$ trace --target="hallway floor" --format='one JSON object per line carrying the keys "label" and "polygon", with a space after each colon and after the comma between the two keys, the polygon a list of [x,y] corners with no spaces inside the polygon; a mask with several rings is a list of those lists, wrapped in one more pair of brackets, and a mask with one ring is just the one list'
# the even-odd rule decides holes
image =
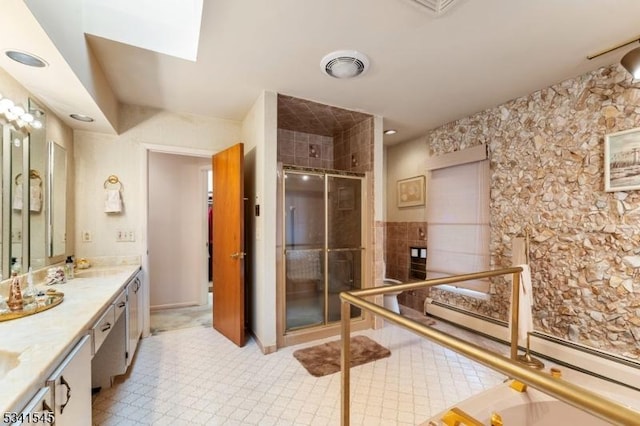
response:
{"label": "hallway floor", "polygon": [[[164,332],[142,340],[131,371],[126,378],[119,378],[113,388],[103,390],[96,396],[93,406],[94,425],[132,425],[137,424],[172,425],[335,425],[340,423],[340,373],[315,379],[291,356],[294,350],[320,343],[315,342],[282,349],[273,354],[264,356],[251,338],[245,347],[239,348],[211,328],[193,327]],[[505,377],[482,366],[393,325],[387,325],[381,329],[355,333],[368,336],[391,350],[390,357],[352,369],[352,425],[410,425],[419,424],[443,409],[472,395],[503,381]]]}

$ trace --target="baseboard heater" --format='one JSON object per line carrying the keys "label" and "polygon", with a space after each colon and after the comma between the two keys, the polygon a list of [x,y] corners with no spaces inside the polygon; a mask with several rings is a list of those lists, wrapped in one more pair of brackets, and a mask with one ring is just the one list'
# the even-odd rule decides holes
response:
{"label": "baseboard heater", "polygon": [[[606,352],[540,332],[533,332],[530,338],[530,349],[536,355],[541,356],[559,364],[638,390],[640,385],[640,363]],[[435,301],[425,303],[425,314],[441,319],[508,345],[510,339],[507,322],[469,312],[459,308]]]}

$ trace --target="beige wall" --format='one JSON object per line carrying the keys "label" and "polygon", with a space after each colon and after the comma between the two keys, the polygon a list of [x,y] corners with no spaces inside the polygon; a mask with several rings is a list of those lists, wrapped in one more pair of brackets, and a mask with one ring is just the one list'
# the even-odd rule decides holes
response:
{"label": "beige wall", "polygon": [[[276,225],[277,143],[277,95],[272,92],[263,92],[254,104],[242,123],[242,138],[245,143],[245,194],[248,199],[246,211],[248,229],[245,228],[248,253],[245,262],[249,262],[248,290],[251,302],[249,324],[262,350],[267,353],[276,349],[276,288],[275,269]],[[254,216],[255,204],[260,205],[260,216]]]}
{"label": "beige wall", "polygon": [[387,196],[386,217],[386,222],[416,222],[426,220],[426,210],[425,206],[408,207],[400,208],[397,207],[397,181],[403,179],[409,178],[420,175],[429,176],[425,168],[428,151],[426,136],[421,138],[390,146],[386,148],[386,192]]}
{"label": "beige wall", "polygon": [[[629,358],[640,359],[640,285],[637,280],[640,255],[639,234],[640,191],[604,193],[603,166],[604,134],[640,127],[640,86],[619,66],[613,65],[558,84],[436,129],[430,136],[431,154],[437,155],[484,143],[489,145],[491,166],[491,263],[493,267],[510,266],[511,240],[529,227],[532,232],[530,260],[535,301],[533,311],[535,330]],[[482,301],[437,290],[432,291],[433,299],[480,314],[501,319],[507,319],[509,289],[503,281],[493,283],[490,301]]]}
{"label": "beige wall", "polygon": [[[146,212],[143,207],[143,199],[146,193],[142,168],[148,146],[165,146],[217,152],[240,141],[240,122],[183,114],[179,114],[142,107],[123,105],[121,109],[121,134],[116,136],[84,131],[75,131],[76,153],[76,179],[75,192],[78,201],[76,211],[76,254],[80,257],[142,255],[146,238],[142,225],[145,221]],[[107,215],[103,210],[104,181],[111,174],[117,175],[123,184],[124,213],[116,215]],[[133,230],[136,235],[136,242],[116,242],[116,233],[118,229]],[[92,235],[92,242],[81,242],[81,231],[89,231]]]}

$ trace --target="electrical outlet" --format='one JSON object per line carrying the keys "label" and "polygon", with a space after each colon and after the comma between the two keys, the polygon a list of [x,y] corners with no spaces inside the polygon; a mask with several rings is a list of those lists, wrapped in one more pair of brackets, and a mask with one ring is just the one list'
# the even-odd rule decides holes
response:
{"label": "electrical outlet", "polygon": [[82,239],[82,242],[91,242],[92,240],[92,236],[91,232],[87,231],[82,231],[81,235]]}
{"label": "electrical outlet", "polygon": [[20,230],[12,230],[11,235],[11,241],[15,243],[18,243],[22,241],[22,235]]}
{"label": "electrical outlet", "polygon": [[135,242],[135,231],[131,230],[129,230],[126,234],[126,240],[130,242]]}

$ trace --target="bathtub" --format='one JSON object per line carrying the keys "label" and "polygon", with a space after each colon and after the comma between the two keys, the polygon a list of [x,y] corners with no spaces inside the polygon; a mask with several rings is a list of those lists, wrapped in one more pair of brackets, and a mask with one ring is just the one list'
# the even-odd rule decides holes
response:
{"label": "bathtub", "polygon": [[[552,426],[559,425],[602,426],[611,424],[581,410],[547,395],[530,387],[524,392],[519,392],[509,387],[510,382],[506,382],[463,401],[455,406],[480,421],[485,425],[490,425],[492,413],[498,413],[502,418],[504,425],[531,426]],[[445,410],[421,425],[425,426],[442,425],[441,417],[449,410]]]}

